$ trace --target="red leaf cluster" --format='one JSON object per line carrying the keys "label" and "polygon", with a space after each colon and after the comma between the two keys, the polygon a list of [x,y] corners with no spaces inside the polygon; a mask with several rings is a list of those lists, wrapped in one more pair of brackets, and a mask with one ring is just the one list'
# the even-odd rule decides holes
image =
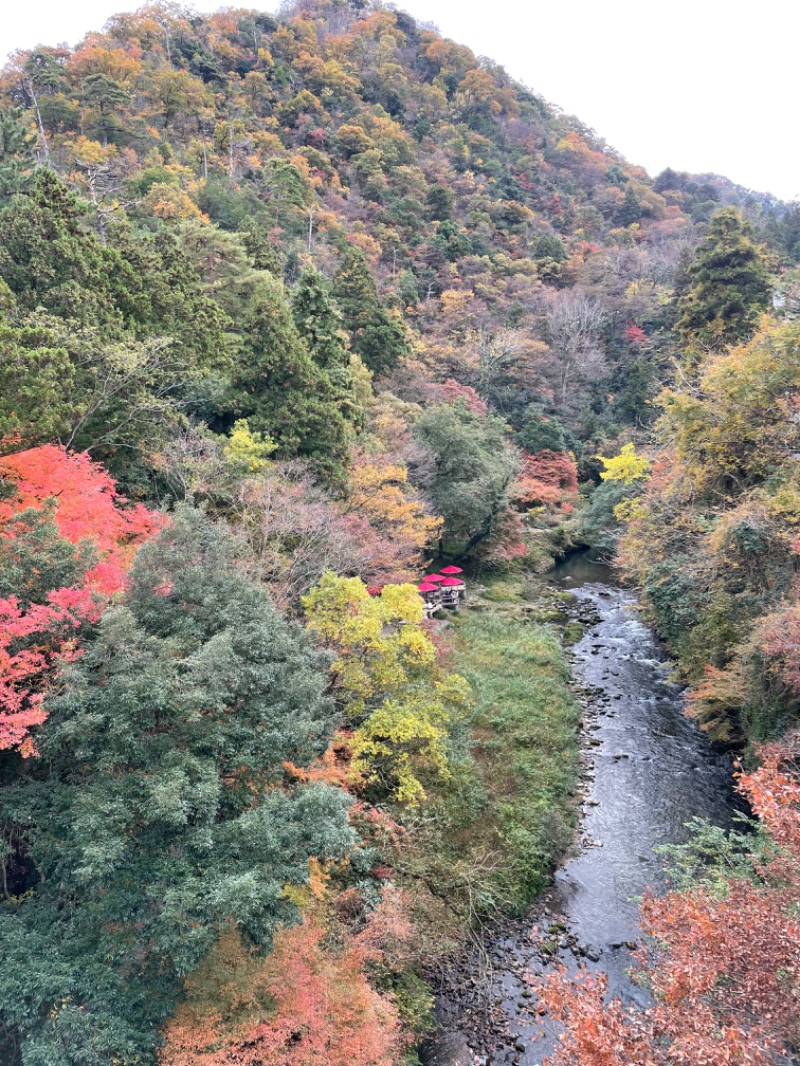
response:
{"label": "red leaf cluster", "polygon": [[30,732],[31,728],[42,723],[47,716],[42,706],[44,682],[58,656],[62,661],[75,654],[75,635],[84,623],[98,620],[101,606],[88,589],[71,588],[50,591],[46,604],[33,605],[24,611],[15,597],[0,600],[0,750],[18,748],[24,757],[35,754],[35,747]]}
{"label": "red leaf cluster", "polygon": [[440,397],[439,402],[452,405],[461,400],[471,413],[486,417],[488,413],[487,404],[473,387],[459,383],[454,378],[448,378],[442,385],[437,387]]}
{"label": "red leaf cluster", "polygon": [[76,655],[80,627],[98,620],[109,597],[124,587],[125,573],[139,544],[164,522],[161,516],[142,507],[124,508],[125,499],[116,492],[114,482],[102,466],[93,462],[87,454],[72,454],[60,447],[45,445],[0,458],[0,478],[12,485],[13,493],[0,503],[0,538],[9,541],[22,536],[25,526],[12,520],[24,510],[41,510],[52,500],[53,518],[61,536],[75,545],[88,540],[96,550],[97,561],[85,572],[78,586],[47,590],[43,601],[24,607],[16,596],[0,599],[0,750],[17,748],[24,757],[37,753],[30,730],[44,721],[43,696],[57,661],[63,661]]}
{"label": "red leaf cluster", "polygon": [[139,544],[164,524],[164,517],[139,505],[126,507],[127,500],[117,492],[114,482],[106,470],[86,453],[71,453],[59,446],[43,445],[0,458],[0,477],[12,483],[14,488],[13,498],[0,502],[0,529],[16,514],[29,508],[40,510],[48,500],[56,500],[55,520],[61,535],[75,545],[88,538],[98,550],[100,560],[87,574],[86,583],[107,597],[124,587],[124,576]]}
{"label": "red leaf cluster", "polygon": [[565,453],[545,450],[532,455],[523,452],[523,464],[518,480],[515,495],[520,502],[528,504],[570,510],[577,492],[577,467],[573,459]]}
{"label": "red leaf cluster", "polygon": [[644,330],[640,327],[633,323],[628,323],[625,329],[625,339],[629,344],[638,346],[647,340],[647,336]]}

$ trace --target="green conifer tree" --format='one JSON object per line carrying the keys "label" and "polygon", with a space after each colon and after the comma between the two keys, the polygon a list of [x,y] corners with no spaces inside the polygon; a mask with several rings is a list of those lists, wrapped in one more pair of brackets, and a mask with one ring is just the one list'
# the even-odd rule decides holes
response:
{"label": "green conifer tree", "polygon": [[259,224],[253,220],[248,220],[238,231],[239,235],[242,240],[255,268],[259,270],[267,271],[279,277],[283,274],[283,265],[277,252],[271,243],[267,227]]}
{"label": "green conifer tree", "polygon": [[338,407],[334,388],[325,372],[314,362],[294,322],[282,282],[270,275],[264,274],[242,322],[243,344],[233,376],[233,389],[229,410],[238,418],[247,418],[252,430],[267,434],[278,443],[278,457],[304,456],[313,460],[327,477],[338,477],[347,457],[347,437],[345,421]]}
{"label": "green conifer tree", "polygon": [[622,204],[617,214],[617,220],[620,226],[628,226],[639,222],[641,218],[641,207],[639,199],[633,187],[629,184],[626,189]]}
{"label": "green conifer tree", "polygon": [[20,190],[25,170],[33,165],[36,139],[28,130],[22,122],[24,112],[22,108],[10,108],[4,112],[0,112],[0,203]]}
{"label": "green conifer tree", "polygon": [[346,337],[343,331],[342,318],[332,301],[328,287],[318,271],[309,266],[302,274],[292,298],[292,314],[299,333],[303,339],[314,362],[327,373],[337,368],[346,368],[349,364],[349,354],[346,347]]}
{"label": "green conifer tree", "polygon": [[85,222],[88,208],[49,170],[39,170],[22,193],[17,194],[0,213],[0,274],[16,297],[20,309],[32,311],[41,306],[52,312],[86,324],[101,322],[121,324],[121,316],[115,307],[109,288],[108,277],[120,274],[122,265],[118,256],[103,246],[86,231]]}
{"label": "green conifer tree", "polygon": [[13,293],[19,311],[35,312],[41,308],[78,326],[99,329],[103,336],[119,338],[126,329],[139,339],[149,336],[170,337],[190,377],[195,370],[219,366],[227,361],[226,330],[232,323],[217,303],[203,291],[202,279],[188,255],[181,249],[172,233],[163,230],[154,238],[136,236],[124,221],[109,227],[103,244],[89,228],[89,207],[49,170],[41,170],[0,214],[0,275]]}
{"label": "green conifer tree", "polygon": [[350,333],[353,350],[359,355],[368,368],[376,374],[388,373],[409,351],[402,322],[391,315],[380,301],[375,282],[370,273],[363,252],[350,246],[344,254],[342,262],[334,278],[333,293],[342,312],[346,329]]}
{"label": "green conifer tree", "polygon": [[335,402],[345,420],[352,425],[361,427],[364,416],[364,407],[357,397],[354,382],[354,373],[359,373],[352,363],[359,358],[348,350],[347,337],[343,329],[342,317],[332,300],[329,287],[320,274],[310,266],[302,274],[292,300],[292,314],[298,330],[313,360],[330,382]]}
{"label": "green conifer tree", "polygon": [[74,369],[68,353],[47,330],[27,324],[15,329],[0,313],[0,455],[7,448],[14,450],[60,438],[68,432],[74,412],[70,397],[74,382]]}
{"label": "green conifer tree", "polygon": [[734,207],[725,207],[712,218],[707,236],[700,244],[688,272],[688,287],[678,300],[679,318],[676,326],[687,346],[714,349],[748,338],[754,330],[759,315],[770,305],[771,286],[765,256],[754,240],[752,228]]}

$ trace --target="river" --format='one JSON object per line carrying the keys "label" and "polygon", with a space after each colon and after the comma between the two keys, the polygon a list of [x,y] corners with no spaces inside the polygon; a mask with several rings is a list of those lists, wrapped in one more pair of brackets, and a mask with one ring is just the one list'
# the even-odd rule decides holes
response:
{"label": "river", "polygon": [[534,1066],[550,1052],[557,1034],[546,1018],[539,1015],[527,979],[547,972],[557,961],[573,972],[580,966],[609,974],[609,993],[642,1003],[646,995],[628,978],[632,951],[640,937],[637,900],[645,888],[664,886],[664,862],[656,847],[687,840],[686,822],[697,816],[728,826],[734,809],[730,760],[713,750],[700,730],[684,716],[682,692],[669,679],[670,663],[648,628],[637,615],[635,594],[619,585],[611,568],[580,555],[568,559],[551,574],[552,584],[575,595],[571,613],[584,620],[587,629],[572,650],[572,667],[578,692],[584,703],[584,790],[576,851],[556,872],[552,888],[534,904],[529,915],[499,928],[481,951],[475,950],[439,999],[438,1014],[442,1035],[428,1052],[427,1062],[441,1066]]}

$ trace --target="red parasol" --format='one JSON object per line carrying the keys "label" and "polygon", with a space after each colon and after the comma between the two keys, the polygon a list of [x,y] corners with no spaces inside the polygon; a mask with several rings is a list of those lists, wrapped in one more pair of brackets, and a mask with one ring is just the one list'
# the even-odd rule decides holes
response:
{"label": "red parasol", "polygon": [[427,575],[423,580],[427,583],[432,583],[441,582],[443,579],[443,575],[439,574],[435,574],[433,575]]}
{"label": "red parasol", "polygon": [[463,573],[463,570],[461,568],[454,566],[449,566],[440,570],[441,574],[445,575],[450,576]]}
{"label": "red parasol", "polygon": [[434,584],[424,582],[417,586],[418,591],[425,593],[426,592],[438,591],[438,586]]}
{"label": "red parasol", "polygon": [[452,577],[447,577],[442,580],[441,585],[443,587],[456,587],[454,586],[462,587],[464,584],[464,582],[456,578]]}

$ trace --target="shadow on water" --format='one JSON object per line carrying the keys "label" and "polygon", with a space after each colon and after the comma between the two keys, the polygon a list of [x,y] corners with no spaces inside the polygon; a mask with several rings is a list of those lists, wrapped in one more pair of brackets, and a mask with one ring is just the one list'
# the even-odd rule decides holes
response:
{"label": "shadow on water", "polygon": [[590,583],[607,585],[613,588],[620,587],[622,583],[617,572],[606,556],[593,550],[575,552],[568,556],[555,566],[548,576],[549,583],[561,589],[573,590]]}
{"label": "shadow on water", "polygon": [[576,613],[588,621],[583,636],[571,651],[574,676],[586,699],[586,746],[581,824],[575,854],[557,871],[552,888],[525,919],[509,924],[489,946],[487,957],[473,963],[485,991],[480,1001],[471,993],[467,1003],[459,990],[439,1012],[451,1034],[452,1051],[429,1058],[442,1066],[513,1064],[531,1066],[551,1051],[557,1034],[546,1018],[538,1016],[528,978],[546,973],[556,964],[608,973],[610,994],[643,1003],[647,995],[628,978],[632,951],[640,937],[637,901],[646,888],[663,889],[664,867],[657,846],[687,840],[686,823],[697,816],[727,827],[735,811],[730,760],[713,750],[700,730],[684,716],[683,692],[669,679],[670,666],[660,646],[638,615],[635,595],[619,583],[607,562],[576,554],[562,563],[550,576],[555,587],[574,593]]}

